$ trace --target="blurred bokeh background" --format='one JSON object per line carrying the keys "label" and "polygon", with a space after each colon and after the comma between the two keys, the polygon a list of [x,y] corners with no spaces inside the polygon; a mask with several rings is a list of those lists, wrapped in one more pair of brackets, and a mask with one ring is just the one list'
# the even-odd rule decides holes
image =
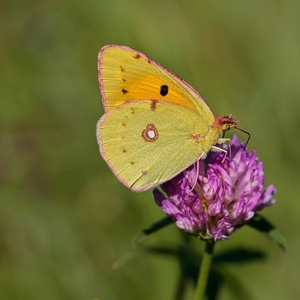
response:
{"label": "blurred bokeh background", "polygon": [[[151,192],[133,193],[121,185],[109,170],[99,154],[95,136],[96,123],[103,113],[97,78],[97,55],[101,47],[107,44],[127,45],[144,53],[181,76],[202,94],[216,114],[231,114],[242,122],[240,127],[252,133],[249,148],[257,150],[258,155],[265,163],[266,185],[273,184],[277,187],[276,205],[264,210],[263,215],[276,225],[287,241],[289,249],[287,256],[270,241],[249,228],[243,228],[230,237],[229,241],[218,243],[217,252],[241,246],[258,249],[267,253],[266,261],[236,266],[226,266],[226,270],[236,277],[251,299],[300,299],[299,275],[300,263],[300,203],[297,190],[299,186],[300,150],[299,128],[300,124],[300,2],[296,0],[278,1],[235,1],[130,0],[114,1],[3,0],[0,7],[0,299],[44,300],[89,299],[171,299],[175,292],[179,269],[177,262],[170,258],[146,255],[135,255],[117,270],[112,269],[112,264],[129,252],[132,236],[164,215],[153,201]],[[180,233],[172,226],[149,238],[149,244],[174,245],[180,241]],[[225,286],[220,299],[232,299],[232,293]],[[195,245],[202,253],[203,243],[195,240]],[[237,134],[245,140],[245,135]]]}

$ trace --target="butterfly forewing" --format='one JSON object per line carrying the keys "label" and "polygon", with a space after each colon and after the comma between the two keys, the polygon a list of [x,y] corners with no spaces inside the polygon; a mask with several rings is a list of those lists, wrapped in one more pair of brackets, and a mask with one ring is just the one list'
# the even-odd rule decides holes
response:
{"label": "butterfly forewing", "polygon": [[140,52],[124,46],[119,46],[112,45],[104,47],[100,52],[98,65],[99,80],[102,97],[105,110],[107,112],[125,103],[147,99],[154,99],[160,101],[165,101],[182,105],[196,110],[207,122],[212,124],[214,120],[213,114],[205,101],[200,94],[196,92],[193,88],[184,81],[170,71],[163,67]]}

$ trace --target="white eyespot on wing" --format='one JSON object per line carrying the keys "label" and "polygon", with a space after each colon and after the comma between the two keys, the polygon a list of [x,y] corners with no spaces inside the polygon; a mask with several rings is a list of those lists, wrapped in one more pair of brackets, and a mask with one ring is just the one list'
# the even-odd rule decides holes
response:
{"label": "white eyespot on wing", "polygon": [[150,122],[142,132],[142,136],[146,143],[147,142],[153,142],[158,139],[159,136],[158,131],[156,128],[154,124],[151,123]]}

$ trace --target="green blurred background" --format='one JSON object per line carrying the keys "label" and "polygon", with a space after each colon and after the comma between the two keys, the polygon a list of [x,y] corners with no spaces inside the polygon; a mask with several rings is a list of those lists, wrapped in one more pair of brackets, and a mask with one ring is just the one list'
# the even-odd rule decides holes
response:
{"label": "green blurred background", "polygon": [[[129,46],[144,53],[181,76],[199,91],[209,103],[215,114],[231,114],[242,122],[241,127],[251,133],[249,148],[257,150],[258,155],[265,163],[266,185],[275,184],[277,204],[262,213],[278,227],[287,240],[289,252],[286,256],[270,241],[248,228],[237,231],[229,240],[218,244],[217,252],[240,246],[260,249],[268,254],[266,261],[236,266],[226,266],[226,270],[236,277],[251,299],[300,299],[300,240],[299,233],[300,203],[297,191],[299,187],[300,65],[300,2],[296,0],[278,1],[255,1],[136,0],[38,1],[3,0],[0,6],[0,185],[0,299],[60,300],[71,299],[173,299],[179,270],[177,262],[170,258],[136,255],[116,271],[111,268],[112,264],[129,252],[132,236],[164,215],[153,201],[151,192],[133,193],[121,185],[109,170],[99,154],[95,136],[96,123],[103,113],[97,78],[97,54],[102,46],[113,43]],[[179,230],[172,226],[149,239],[150,244],[177,244],[180,238]],[[232,293],[225,287],[221,299],[232,299]],[[203,243],[195,241],[200,253],[203,249]],[[245,294],[238,299],[245,299]]]}

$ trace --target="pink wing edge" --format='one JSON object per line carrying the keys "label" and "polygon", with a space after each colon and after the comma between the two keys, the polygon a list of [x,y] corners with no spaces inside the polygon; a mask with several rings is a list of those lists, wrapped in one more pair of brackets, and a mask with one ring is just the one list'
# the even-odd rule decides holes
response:
{"label": "pink wing edge", "polygon": [[113,173],[122,184],[129,189],[136,192],[141,192],[149,189],[161,183],[159,183],[147,186],[143,188],[135,188],[131,186],[121,178],[110,162],[105,153],[102,146],[102,137],[100,131],[101,126],[105,120],[107,115],[105,113],[98,121],[96,127],[96,136],[99,147],[99,151],[101,155]]}
{"label": "pink wing edge", "polygon": [[119,48],[125,50],[123,51],[127,51],[135,53],[139,55],[148,62],[153,64],[168,74],[176,80],[181,84],[189,91],[193,93],[209,107],[209,105],[198,91],[193,88],[193,87],[180,77],[176,74],[163,66],[154,60],[142,53],[137,50],[131,48],[127,46],[111,44],[105,46],[101,48],[99,53],[98,56],[98,66],[97,64],[98,72],[98,81],[101,94],[102,98],[102,101],[105,112],[107,112],[106,105],[106,99],[104,91],[104,88],[102,80],[102,72],[101,70],[103,53],[111,48]]}
{"label": "pink wing edge", "polygon": [[101,126],[102,124],[105,120],[107,115],[105,113],[98,121],[96,127],[96,136],[99,147],[99,150],[102,157],[105,161],[113,173],[122,184],[128,188],[131,189],[131,187],[123,180],[122,179],[113,167],[106,155],[104,149],[103,151],[102,142],[102,137],[100,131]]}

